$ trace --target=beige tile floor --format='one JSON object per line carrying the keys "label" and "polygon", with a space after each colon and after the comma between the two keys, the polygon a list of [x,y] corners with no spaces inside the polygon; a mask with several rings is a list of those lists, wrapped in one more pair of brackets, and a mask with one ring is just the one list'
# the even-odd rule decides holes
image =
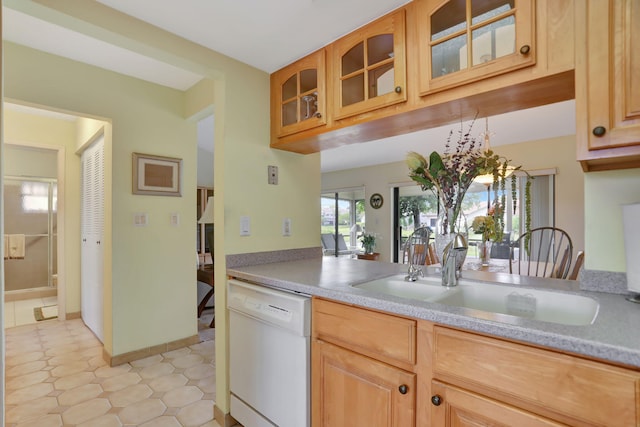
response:
{"label": "beige tile floor", "polygon": [[52,320],[23,324],[6,329],[5,416],[5,427],[85,426],[89,427],[130,426],[188,426],[219,427],[213,419],[213,408],[215,397],[215,363],[214,358],[215,330],[207,327],[213,314],[206,312],[199,321],[201,342],[197,344],[114,367],[108,367],[102,359],[102,345],[79,319],[64,321]]}

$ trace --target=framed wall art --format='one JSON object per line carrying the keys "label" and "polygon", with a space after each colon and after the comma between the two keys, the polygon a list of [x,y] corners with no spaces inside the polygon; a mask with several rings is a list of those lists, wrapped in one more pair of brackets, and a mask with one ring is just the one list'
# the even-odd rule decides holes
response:
{"label": "framed wall art", "polygon": [[181,196],[181,189],[182,159],[138,153],[133,153],[133,194],[144,195],[177,196]]}
{"label": "framed wall art", "polygon": [[375,209],[379,209],[383,204],[383,198],[381,194],[377,193],[374,193],[370,198],[370,203],[371,207]]}

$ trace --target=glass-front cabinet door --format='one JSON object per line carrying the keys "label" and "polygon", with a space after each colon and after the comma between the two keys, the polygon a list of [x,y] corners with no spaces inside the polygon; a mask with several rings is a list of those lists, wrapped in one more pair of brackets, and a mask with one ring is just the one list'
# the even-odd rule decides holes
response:
{"label": "glass-front cabinet door", "polygon": [[272,92],[272,110],[274,114],[272,125],[276,131],[276,136],[281,137],[327,124],[325,111],[326,101],[325,78],[325,50],[322,49],[274,73],[271,78]]}
{"label": "glass-front cabinet door", "polygon": [[354,32],[335,42],[333,49],[333,73],[334,118],[339,119],[369,111],[406,100],[405,26],[404,10],[401,10]]}
{"label": "glass-front cabinet door", "polygon": [[535,15],[534,0],[418,0],[418,41],[420,56],[420,87],[422,95],[467,83],[535,64]]}

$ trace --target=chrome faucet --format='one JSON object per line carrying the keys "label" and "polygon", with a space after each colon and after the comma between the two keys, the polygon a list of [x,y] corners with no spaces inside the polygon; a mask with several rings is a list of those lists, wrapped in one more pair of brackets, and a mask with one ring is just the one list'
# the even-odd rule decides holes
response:
{"label": "chrome faucet", "polygon": [[443,257],[444,261],[442,264],[442,286],[447,286],[449,287],[458,285],[458,279],[460,275],[460,269],[457,265],[458,254],[468,249],[465,237],[461,233],[456,233],[453,240],[446,246],[443,252]]}
{"label": "chrome faucet", "polygon": [[404,248],[405,255],[408,256],[408,273],[404,280],[414,282],[418,280],[418,277],[422,277],[423,275],[422,265],[424,265],[428,252],[429,238],[431,233],[431,229],[427,227],[421,227],[414,230],[405,243]]}
{"label": "chrome faucet", "polygon": [[409,261],[408,273],[406,277],[405,276],[405,281],[408,281],[413,282],[417,281],[419,276],[423,278],[423,271],[421,267],[418,267],[414,265],[411,259]]}

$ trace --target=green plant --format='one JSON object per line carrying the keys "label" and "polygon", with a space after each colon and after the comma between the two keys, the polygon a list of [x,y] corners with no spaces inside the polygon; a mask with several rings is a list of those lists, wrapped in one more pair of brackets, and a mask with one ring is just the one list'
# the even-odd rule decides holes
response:
{"label": "green plant", "polygon": [[376,237],[374,234],[367,233],[363,233],[363,234],[360,238],[361,241],[364,249],[369,252],[369,251],[373,251],[375,247]]}

